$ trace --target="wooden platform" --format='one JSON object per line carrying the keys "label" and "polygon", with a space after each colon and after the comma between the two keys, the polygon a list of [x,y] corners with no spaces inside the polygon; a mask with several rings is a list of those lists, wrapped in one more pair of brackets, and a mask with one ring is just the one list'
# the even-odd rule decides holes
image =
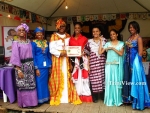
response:
{"label": "wooden platform", "polygon": [[[119,107],[108,107],[103,104],[103,101],[100,100],[98,103],[83,103],[80,105],[65,104],[61,104],[58,106],[51,106],[48,104],[44,104],[39,107],[36,107],[32,109],[23,108],[19,108],[17,104],[17,103],[10,104],[9,102],[5,103],[4,104],[1,98],[0,101],[0,113],[7,113],[6,109],[7,110],[9,111],[12,110],[16,110],[16,112],[10,112],[13,113],[19,113],[23,112],[32,113],[36,112],[37,113],[150,113],[150,109],[148,109],[148,108],[142,111],[136,110],[132,110],[131,105],[126,106],[124,105],[123,105]],[[3,111],[1,110],[2,108],[3,110]]]}

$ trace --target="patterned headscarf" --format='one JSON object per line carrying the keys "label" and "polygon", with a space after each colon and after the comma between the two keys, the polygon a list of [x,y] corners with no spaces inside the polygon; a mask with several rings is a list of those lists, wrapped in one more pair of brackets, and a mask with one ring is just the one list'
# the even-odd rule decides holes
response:
{"label": "patterned headscarf", "polygon": [[17,32],[19,30],[17,29],[24,28],[27,33],[29,31],[29,27],[24,23],[21,23],[16,29]]}
{"label": "patterned headscarf", "polygon": [[66,24],[64,20],[60,18],[60,19],[57,20],[56,24],[56,28],[57,30],[60,29],[61,24],[62,25],[65,25],[66,27]]}
{"label": "patterned headscarf", "polygon": [[43,33],[44,32],[44,28],[40,27],[37,27],[34,31],[34,33],[41,32]]}

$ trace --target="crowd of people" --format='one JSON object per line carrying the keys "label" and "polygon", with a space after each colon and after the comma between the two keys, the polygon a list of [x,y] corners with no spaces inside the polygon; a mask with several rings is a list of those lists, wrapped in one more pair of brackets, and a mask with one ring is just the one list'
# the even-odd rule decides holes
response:
{"label": "crowd of people", "polygon": [[[76,105],[85,102],[98,102],[99,96],[100,96],[106,106],[120,106],[125,103],[132,103],[132,108],[135,109],[142,110],[150,106],[150,100],[147,82],[142,63],[142,59],[143,47],[142,38],[139,34],[140,32],[140,28],[139,24],[135,21],[130,22],[128,26],[129,33],[131,34],[126,42],[120,41],[118,32],[114,29],[110,30],[110,42],[102,35],[101,30],[98,26],[94,26],[92,29],[93,38],[88,40],[85,36],[82,35],[82,24],[78,22],[74,23],[74,34],[71,36],[65,32],[66,28],[66,23],[62,19],[58,19],[56,23],[57,32],[52,34],[49,41],[46,41],[44,37],[44,29],[41,27],[37,27],[34,32],[35,34],[35,40],[31,41],[26,38],[26,34],[29,30],[29,27],[24,23],[18,26],[16,30],[17,34],[17,39],[14,40],[12,44],[12,54],[10,59],[10,63],[14,65],[16,77],[17,95],[17,99],[19,107],[32,107],[40,105],[44,103],[48,103],[51,105],[58,105],[61,103],[72,103]],[[81,46],[81,56],[75,56],[68,57],[66,49],[67,46]],[[139,84],[144,83],[146,84]]]}

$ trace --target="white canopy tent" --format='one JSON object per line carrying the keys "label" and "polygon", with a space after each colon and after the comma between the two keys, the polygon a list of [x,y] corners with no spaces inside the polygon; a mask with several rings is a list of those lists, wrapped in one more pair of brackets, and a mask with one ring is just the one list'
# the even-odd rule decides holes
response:
{"label": "white canopy tent", "polygon": [[[0,0],[0,1],[4,1],[4,2],[12,5],[29,11],[40,15],[46,17],[52,17],[69,16],[82,15],[91,14],[95,14],[114,13],[121,13],[140,12],[149,12],[150,10],[150,0],[11,0]],[[67,4],[68,8],[66,11],[65,7]],[[10,1],[12,2],[7,2]]]}
{"label": "white canopy tent", "polygon": [[[45,17],[49,18],[48,24],[36,23],[38,22],[32,23],[28,23],[28,26],[29,24],[31,30],[33,30],[38,26],[42,26],[48,31],[55,31],[55,22],[58,16],[59,17],[65,17],[70,16],[70,17],[90,15],[109,14],[138,13],[149,13],[150,15],[150,0],[0,0],[0,3],[4,2],[5,3],[31,12]],[[150,21],[149,19],[143,20],[145,19],[138,19],[136,20],[140,25],[141,29],[141,33],[140,33],[142,37],[150,37],[150,33],[148,30],[150,25]],[[7,17],[8,13],[6,13],[7,15],[0,16],[0,20],[1,26],[17,26],[22,21],[17,21],[13,19],[10,19]],[[123,40],[125,40],[128,38],[129,34],[127,26],[129,22],[135,20],[133,19],[129,18],[124,29],[121,33],[124,37]],[[71,35],[73,32],[73,25],[71,22],[70,26],[71,30]],[[2,43],[2,36],[0,36],[0,46]],[[0,26],[0,35],[1,33],[2,35],[2,31]],[[65,9],[66,4],[68,7],[68,9]],[[0,14],[3,14],[2,10]],[[10,1],[12,2],[7,2]]]}

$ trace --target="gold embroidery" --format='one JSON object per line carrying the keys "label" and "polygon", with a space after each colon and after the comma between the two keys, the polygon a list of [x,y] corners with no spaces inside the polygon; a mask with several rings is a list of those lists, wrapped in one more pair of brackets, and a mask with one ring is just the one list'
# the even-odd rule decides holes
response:
{"label": "gold embroidery", "polygon": [[47,42],[46,40],[41,40],[43,41],[37,40],[33,40],[33,43],[34,41],[37,45],[37,47],[44,48],[48,47]]}
{"label": "gold embroidery", "polygon": [[114,60],[113,62],[106,62],[106,64],[119,64],[119,62]]}

